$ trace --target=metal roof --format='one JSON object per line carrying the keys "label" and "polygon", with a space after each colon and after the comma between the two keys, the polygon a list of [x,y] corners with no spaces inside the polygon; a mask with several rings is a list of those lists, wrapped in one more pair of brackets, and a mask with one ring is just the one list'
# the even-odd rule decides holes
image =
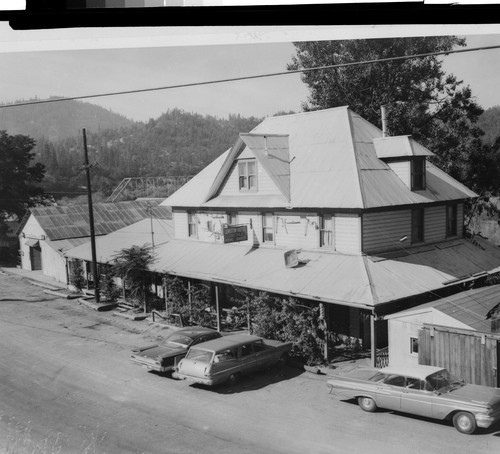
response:
{"label": "metal roof", "polygon": [[[431,164],[427,164],[427,188],[423,191],[412,192],[377,154],[374,141],[382,140],[382,131],[346,107],[336,108],[267,118],[249,134],[254,137],[288,136],[290,198],[285,196],[278,207],[360,209],[464,199],[478,196]],[[229,200],[218,193],[234,161],[242,151],[257,148],[257,144],[251,143],[248,135],[241,135],[234,146],[162,203],[169,206],[202,207],[207,206],[224,208]],[[404,145],[402,153],[427,156],[430,152],[410,138],[393,138],[391,143]],[[263,165],[271,177],[275,171]],[[285,150],[282,142],[276,147]],[[244,139],[250,143],[246,149]],[[253,154],[259,158],[259,150]]]}
{"label": "metal roof", "polygon": [[480,288],[468,290],[454,295],[407,310],[396,313],[389,316],[386,318],[397,318],[427,310],[437,310],[457,320],[475,330],[482,332],[491,332],[491,321],[486,318],[488,312],[500,303],[500,285],[493,285]]}
{"label": "metal roof", "polygon": [[373,138],[373,142],[376,152],[377,158],[392,158],[414,156],[434,156],[434,154],[411,138],[411,136],[392,136],[394,137]]}
{"label": "metal roof", "polygon": [[[152,206],[152,216],[164,219],[171,219],[171,210],[167,207],[158,205],[159,201],[128,201],[115,203],[99,203],[93,205],[95,231],[95,235],[105,235],[133,223],[149,217],[148,206]],[[30,210],[44,231],[49,240],[57,240],[90,236],[88,205],[84,205],[37,207]]]}
{"label": "metal roof", "polygon": [[284,258],[285,249],[260,247],[256,248],[240,245],[225,245],[177,239],[160,246],[157,250],[158,260],[153,266],[154,271],[197,279],[206,280],[321,301],[356,307],[372,308],[381,304],[437,290],[452,285],[454,280],[472,278],[475,273],[500,270],[500,249],[485,244],[479,247],[466,240],[446,243],[403,251],[402,256],[384,257],[370,257],[358,254],[352,255],[314,250],[302,250],[299,257],[304,263],[295,268],[286,268]]}
{"label": "metal roof", "polygon": [[[101,236],[96,238],[96,258],[98,263],[105,263],[112,262],[116,254],[125,249],[135,246],[152,245],[152,238],[154,238],[155,249],[173,238],[173,220],[152,219],[153,225],[153,237],[151,233],[151,219],[143,219],[143,220],[118,230],[107,235]],[[91,244],[87,237],[85,243],[77,247],[67,250],[64,255],[68,257],[92,261]]]}

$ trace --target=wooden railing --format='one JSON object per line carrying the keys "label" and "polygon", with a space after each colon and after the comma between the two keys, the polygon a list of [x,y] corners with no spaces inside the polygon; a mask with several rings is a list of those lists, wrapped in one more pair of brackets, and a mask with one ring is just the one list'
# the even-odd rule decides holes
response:
{"label": "wooden railing", "polygon": [[389,354],[388,347],[376,351],[376,367],[378,368],[387,367],[389,364]]}

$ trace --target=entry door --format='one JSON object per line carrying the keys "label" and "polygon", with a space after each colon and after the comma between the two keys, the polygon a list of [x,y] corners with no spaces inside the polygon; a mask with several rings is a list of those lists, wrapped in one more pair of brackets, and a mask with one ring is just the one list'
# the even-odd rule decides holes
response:
{"label": "entry door", "polygon": [[42,270],[41,249],[39,245],[34,247],[30,247],[30,254],[31,268],[33,271],[36,270]]}

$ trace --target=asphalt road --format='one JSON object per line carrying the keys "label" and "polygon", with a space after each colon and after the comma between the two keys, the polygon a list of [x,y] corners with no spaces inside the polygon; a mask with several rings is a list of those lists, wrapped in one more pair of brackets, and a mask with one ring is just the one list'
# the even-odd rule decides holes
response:
{"label": "asphalt road", "polygon": [[131,347],[153,342],[163,331],[149,327],[146,321],[134,322],[106,313],[98,313],[76,302],[44,294],[43,290],[13,276],[0,273],[0,453],[84,454],[119,453],[229,453],[287,453],[458,453],[500,452],[500,427],[470,436],[460,434],[449,424],[382,411],[371,414],[363,412],[352,402],[340,400],[328,392],[326,376],[314,375],[288,367],[283,370],[277,368],[246,378],[233,388],[205,389],[147,371],[128,362]]}

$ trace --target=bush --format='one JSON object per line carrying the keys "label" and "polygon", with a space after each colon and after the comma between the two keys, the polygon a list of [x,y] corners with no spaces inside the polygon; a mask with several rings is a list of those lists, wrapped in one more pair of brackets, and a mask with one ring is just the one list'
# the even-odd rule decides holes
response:
{"label": "bush", "polygon": [[191,304],[189,304],[189,296],[187,283],[179,277],[172,277],[167,275],[163,279],[163,283],[166,289],[168,298],[168,312],[179,314],[183,319],[188,320],[193,324],[203,326],[216,327],[216,320],[213,320],[210,314],[210,310],[209,303],[210,299],[209,294],[209,288],[200,284],[195,284],[191,285]]}
{"label": "bush", "polygon": [[250,308],[253,334],[266,338],[293,343],[291,354],[308,364],[317,364],[323,362],[324,332],[320,325],[319,307],[310,307],[300,304],[298,300],[292,297],[286,298],[278,296],[272,296],[267,293],[240,289],[238,301]]}
{"label": "bush", "polygon": [[85,285],[85,279],[82,264],[78,259],[74,261],[70,261],[69,264],[70,269],[69,278],[70,283],[74,286],[80,294]]}

